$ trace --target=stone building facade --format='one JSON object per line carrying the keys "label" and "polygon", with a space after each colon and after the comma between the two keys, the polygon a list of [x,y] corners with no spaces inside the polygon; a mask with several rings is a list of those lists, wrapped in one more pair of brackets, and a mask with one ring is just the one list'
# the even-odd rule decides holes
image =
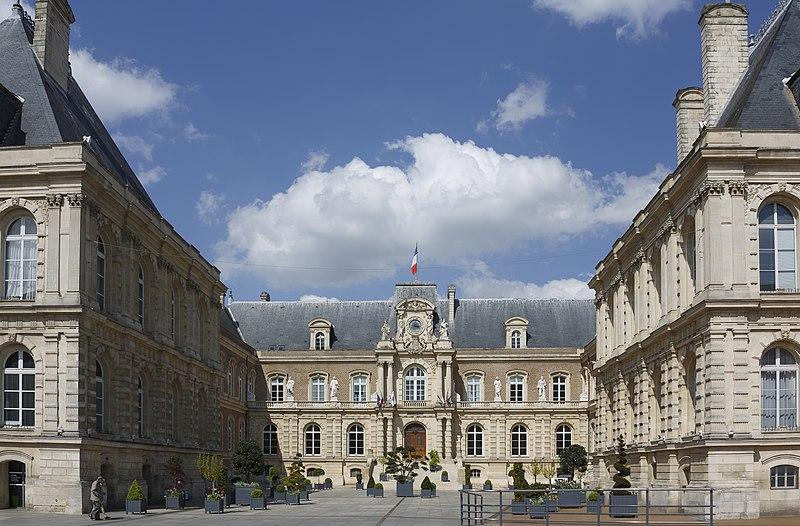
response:
{"label": "stone building facade", "polygon": [[[798,365],[800,361],[800,307],[797,280],[797,221],[800,215],[800,1],[784,1],[749,48],[746,7],[728,2],[704,7],[700,21],[704,86],[679,91],[676,100],[679,165],[599,264],[590,285],[596,292],[596,338],[585,350],[584,361],[597,381],[589,411],[595,473],[600,483],[609,483],[615,438],[621,436],[628,442],[635,487],[715,487],[719,515],[755,517],[761,515],[800,513],[800,431],[798,427]],[[702,106],[701,128],[694,128]]]}
{"label": "stone building facade", "polygon": [[409,283],[397,285],[393,300],[316,303],[298,302],[233,302],[229,307],[245,338],[258,352],[265,382],[256,388],[255,399],[248,402],[249,435],[263,443],[268,464],[283,465],[299,452],[307,467],[320,467],[338,483],[353,484],[356,473],[368,474],[372,461],[399,446],[411,446],[421,452],[437,451],[452,480],[463,480],[465,464],[470,466],[474,484],[488,479],[505,485],[511,463],[556,459],[561,448],[571,444],[586,444],[587,428],[588,371],[581,369],[581,342],[591,338],[595,316],[590,302],[546,300],[484,300],[456,299],[455,287],[449,286],[447,300],[439,302],[435,284]]}

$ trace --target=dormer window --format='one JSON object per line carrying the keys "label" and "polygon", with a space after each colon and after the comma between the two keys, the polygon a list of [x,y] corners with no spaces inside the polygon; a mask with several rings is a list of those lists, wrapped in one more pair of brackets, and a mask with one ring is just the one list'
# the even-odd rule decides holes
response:
{"label": "dormer window", "polygon": [[522,349],[527,347],[527,340],[528,320],[520,317],[512,317],[505,322],[506,342],[506,348],[515,349]]}
{"label": "dormer window", "polygon": [[316,319],[309,323],[309,349],[319,351],[331,349],[331,335],[333,326],[328,320],[322,319]]}

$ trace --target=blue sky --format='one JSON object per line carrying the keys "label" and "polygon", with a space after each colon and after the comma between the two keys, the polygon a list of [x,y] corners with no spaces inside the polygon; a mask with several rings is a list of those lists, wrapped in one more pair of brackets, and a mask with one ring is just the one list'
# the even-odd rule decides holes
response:
{"label": "blue sky", "polygon": [[[308,294],[345,299],[389,297],[394,282],[406,279],[415,242],[420,244],[421,279],[458,284],[460,296],[592,297],[583,286],[596,264],[675,162],[673,97],[678,88],[700,84],[698,2],[684,0],[485,0],[377,2],[373,1],[214,2],[203,0],[72,0],[77,19],[72,42],[74,73],[114,134],[164,216],[217,266],[237,299],[255,298],[265,289],[276,299],[295,299]],[[753,34],[774,6],[773,0],[748,1]]]}

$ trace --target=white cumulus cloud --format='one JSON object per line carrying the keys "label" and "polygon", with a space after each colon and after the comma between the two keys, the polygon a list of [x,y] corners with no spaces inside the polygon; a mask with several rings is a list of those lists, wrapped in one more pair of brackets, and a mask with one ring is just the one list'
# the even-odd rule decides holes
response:
{"label": "white cumulus cloud", "polygon": [[[12,7],[18,0],[0,0],[0,21],[4,20],[8,18],[12,15]],[[34,9],[32,5],[28,2],[22,0],[21,4],[26,12],[33,18],[34,13]]]}
{"label": "white cumulus cloud", "polygon": [[306,171],[320,170],[324,168],[330,158],[328,152],[323,150],[323,151],[310,151],[307,158],[301,165],[302,169]]}
{"label": "white cumulus cloud", "polygon": [[548,114],[547,97],[549,88],[548,83],[540,80],[520,83],[513,91],[498,101],[497,109],[492,114],[495,120],[495,126],[498,130],[517,129],[525,123]]}
{"label": "white cumulus cloud", "polygon": [[219,214],[225,202],[225,196],[209,190],[203,190],[200,194],[196,203],[195,204],[195,208],[199,218],[206,224],[210,224],[219,219]]}
{"label": "white cumulus cloud", "polygon": [[409,154],[410,162],[399,166],[383,165],[371,166],[359,158],[325,171],[306,171],[285,191],[237,208],[227,217],[227,237],[216,244],[217,265],[226,273],[252,274],[276,288],[292,286],[345,286],[394,275],[395,269],[407,265],[410,254],[418,241],[422,262],[450,264],[461,259],[502,252],[532,240],[562,240],[612,224],[627,224],[658,186],[652,178],[616,174],[613,186],[555,157],[502,154],[469,142],[458,142],[440,133],[406,138],[389,146]]}
{"label": "white cumulus cloud", "polygon": [[141,68],[131,59],[117,58],[109,62],[97,60],[89,49],[76,49],[71,51],[70,60],[74,76],[97,112],[106,123],[114,123],[130,117],[140,117],[150,114],[167,111],[175,104],[178,87],[174,84],[164,80],[158,70]]}
{"label": "white cumulus cloud", "polygon": [[592,299],[594,294],[585,281],[574,278],[558,279],[549,281],[541,285],[517,280],[510,280],[496,277],[487,267],[469,272],[457,280],[462,296],[469,298],[517,298],[540,299]]}
{"label": "white cumulus cloud", "polygon": [[155,166],[146,169],[139,165],[138,176],[141,183],[146,186],[154,184],[162,180],[166,175],[166,170],[160,166]]}
{"label": "white cumulus cloud", "polygon": [[130,135],[123,133],[114,133],[114,139],[117,144],[128,153],[138,154],[147,161],[153,161],[153,156],[154,144],[148,142],[142,137],[135,135]]}
{"label": "white cumulus cloud", "polygon": [[563,15],[574,24],[580,27],[590,24],[601,22],[610,21],[617,24],[617,37],[643,38],[657,31],[659,25],[666,16],[672,13],[692,6],[691,0],[532,0],[535,7],[552,10]]}

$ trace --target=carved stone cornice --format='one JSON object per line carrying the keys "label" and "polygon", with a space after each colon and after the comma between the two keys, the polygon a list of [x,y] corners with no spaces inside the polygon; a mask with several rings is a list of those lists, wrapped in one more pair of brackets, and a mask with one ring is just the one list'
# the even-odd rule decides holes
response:
{"label": "carved stone cornice", "polygon": [[122,232],[122,237],[123,241],[130,244],[132,248],[137,249],[141,248],[142,242],[140,238],[128,228],[125,228]]}
{"label": "carved stone cornice", "polygon": [[674,221],[671,216],[666,219],[663,225],[659,229],[654,239],[654,243],[660,241],[665,235],[673,233],[675,230],[675,225]]}
{"label": "carved stone cornice", "polygon": [[61,208],[64,203],[64,194],[49,194],[45,196],[45,201],[48,208]]}
{"label": "carved stone cornice", "polygon": [[173,273],[175,272],[175,266],[163,256],[157,256],[157,265],[160,270],[166,270]]}
{"label": "carved stone cornice", "polygon": [[745,181],[732,181],[728,183],[728,190],[731,196],[747,196],[748,190],[748,183]]}
{"label": "carved stone cornice", "polygon": [[73,194],[67,194],[66,197],[70,206],[73,207],[82,207],[85,199],[85,195],[81,193],[75,193]]}

